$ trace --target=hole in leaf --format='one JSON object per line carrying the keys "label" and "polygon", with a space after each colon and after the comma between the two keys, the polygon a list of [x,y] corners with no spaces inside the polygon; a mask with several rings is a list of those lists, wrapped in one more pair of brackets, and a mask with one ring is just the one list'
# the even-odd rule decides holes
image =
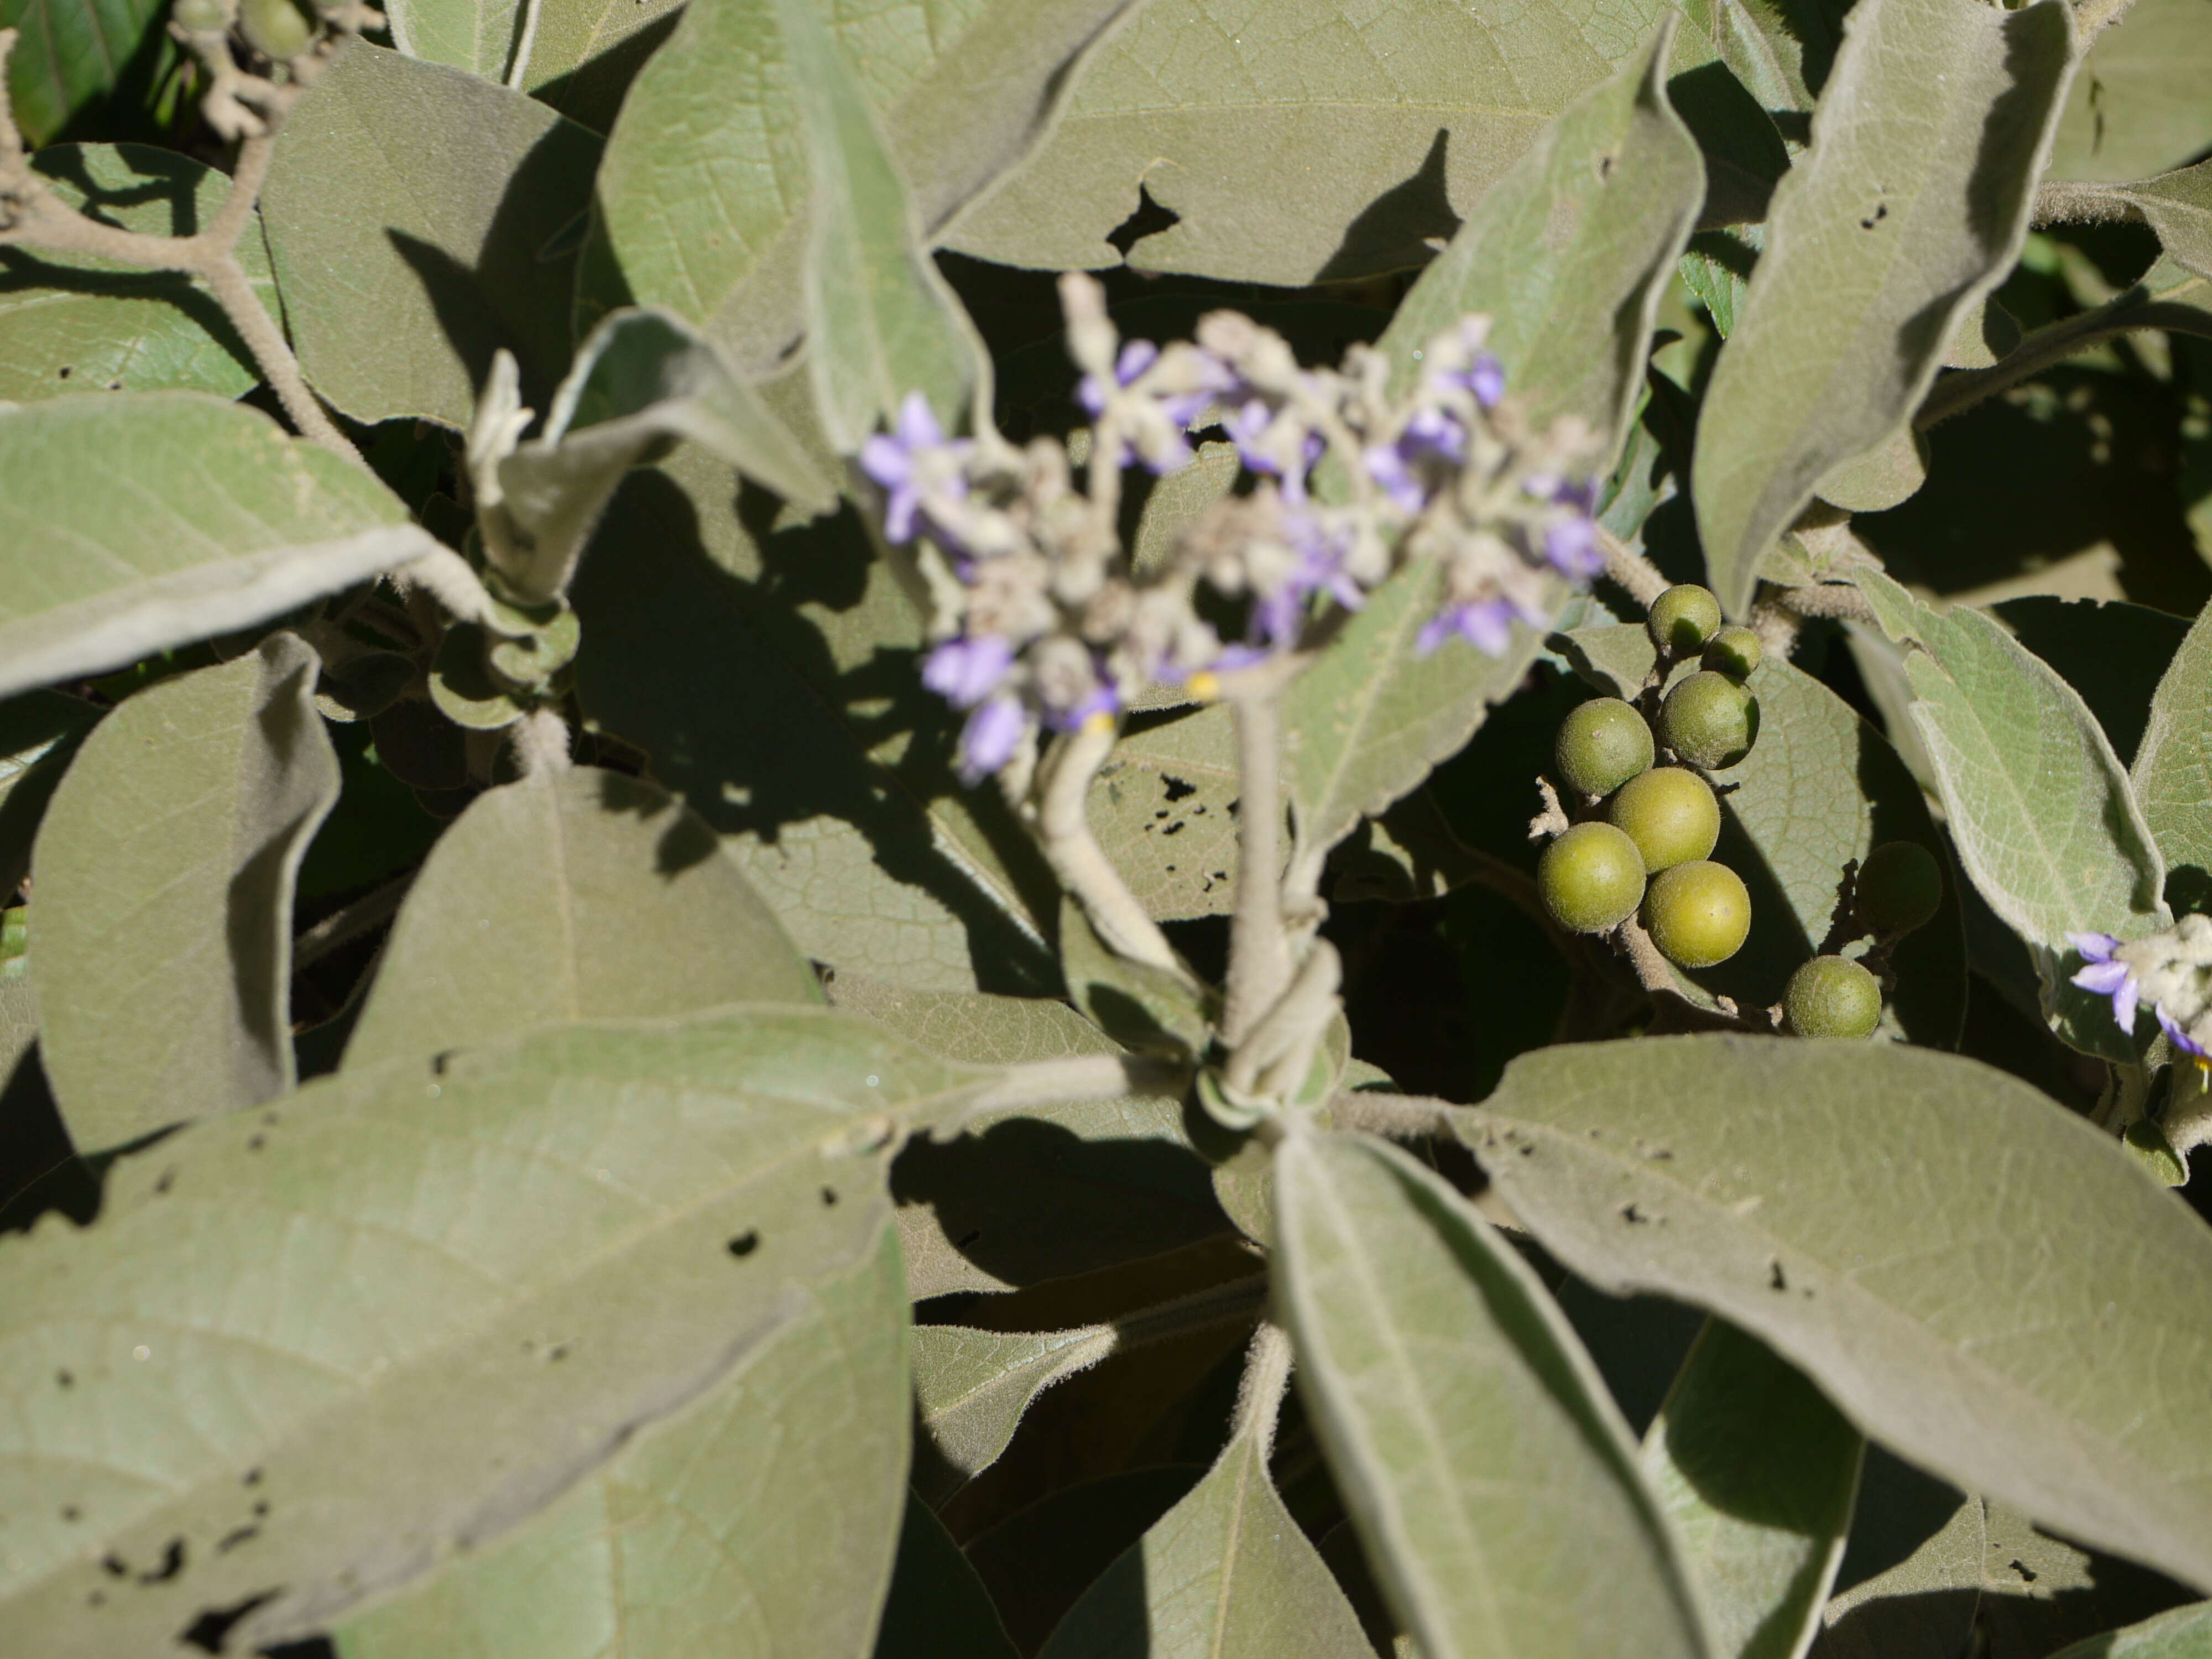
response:
{"label": "hole in leaf", "polygon": [[1784,1270],[1778,1258],[1770,1258],[1769,1287],[1777,1291],[1785,1291],[1788,1287]]}
{"label": "hole in leaf", "polygon": [[820,1190],[820,1198],[824,1207],[834,1207],[839,1200],[839,1196],[835,1188],[825,1185]]}
{"label": "hole in leaf", "polygon": [[1139,205],[1104,239],[1125,258],[1137,242],[1146,237],[1164,231],[1180,222],[1181,216],[1157,203],[1150,195],[1148,185],[1139,182]]}
{"label": "hole in leaf", "polygon": [[258,1524],[247,1524],[235,1528],[219,1540],[216,1547],[218,1554],[226,1553],[258,1535],[260,1529]]}
{"label": "hole in leaf", "polygon": [[741,1259],[750,1255],[758,1246],[759,1236],[757,1229],[749,1229],[744,1232],[731,1238],[726,1247],[731,1256]]}
{"label": "hole in leaf", "polygon": [[1163,775],[1162,782],[1164,799],[1172,805],[1198,792],[1196,785],[1171,775]]}
{"label": "hole in leaf", "polygon": [[179,1640],[209,1654],[222,1655],[229,1632],[255,1609],[274,1599],[281,1592],[274,1589],[256,1594],[227,1608],[210,1608],[204,1610],[194,1622],[179,1633]]}
{"label": "hole in leaf", "polygon": [[184,1569],[185,1556],[185,1540],[180,1537],[173,1537],[167,1543],[160,1565],[154,1570],[137,1575],[137,1582],[144,1586],[163,1583],[176,1577]]}

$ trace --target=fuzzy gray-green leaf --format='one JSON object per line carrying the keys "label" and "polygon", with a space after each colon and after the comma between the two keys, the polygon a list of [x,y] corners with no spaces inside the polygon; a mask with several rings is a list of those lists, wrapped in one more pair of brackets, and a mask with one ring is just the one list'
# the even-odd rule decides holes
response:
{"label": "fuzzy gray-green leaf", "polygon": [[2117,187],[2113,193],[2140,209],[2159,235],[2168,257],[2199,276],[2212,279],[2212,161]]}
{"label": "fuzzy gray-green leaf", "polygon": [[2051,161],[2052,177],[2069,180],[2118,181],[2146,177],[2187,163],[2212,144],[2212,103],[2203,94],[2212,81],[2212,8],[2201,0],[2136,0],[2088,46],[2065,108]]}
{"label": "fuzzy gray-green leaf", "polygon": [[1532,1272],[1443,1180],[1394,1148],[1362,1139],[1306,1132],[1286,1139],[1274,1158],[1278,1305],[1296,1344],[1299,1390],[1392,1607],[1430,1659],[1467,1659],[1503,1652],[1537,1659],[1705,1655],[1709,1651],[1671,1534],[1638,1471],[1626,1431],[1589,1359]]}
{"label": "fuzzy gray-green leaf", "polygon": [[574,273],[601,147],[599,138],[532,99],[465,72],[354,41],[325,70],[288,119],[264,195],[263,211],[289,332],[310,383],[345,414],[366,422],[412,416],[465,430],[495,350],[505,347],[520,360],[525,401],[540,408],[568,365]]}
{"label": "fuzzy gray-green leaf", "polygon": [[[314,1083],[290,1101],[197,1124],[111,1171],[96,1223],[82,1232],[57,1216],[1,1255],[0,1468],[0,1613],[15,1641],[53,1659],[155,1650],[206,1610],[252,1602],[229,1637],[245,1649],[321,1628],[367,1592],[409,1583],[460,1548],[483,1550],[593,1477],[668,1455],[635,1502],[615,1483],[610,1524],[686,1536],[684,1425],[714,1410],[738,1426],[715,1441],[732,1466],[700,1477],[743,1492],[747,1467],[780,1455],[744,1384],[749,1366],[783,1347],[820,1376],[787,1377],[769,1396],[801,1395],[790,1425],[872,1470],[871,1503],[831,1529],[887,1572],[896,1532],[906,1407],[896,1289],[854,1337],[810,1337],[804,1328],[835,1283],[882,1261],[896,1286],[883,1198],[883,1115],[952,1109],[988,1073],[938,1062],[878,1029],[823,1011],[788,1008],[698,1021],[562,1027],[452,1058],[440,1072],[404,1060]],[[769,1597],[793,1642],[829,1617],[864,1639],[873,1592],[811,1579],[779,1553],[804,1507],[748,1523],[743,1504],[727,1521],[744,1553],[711,1553],[708,1565]],[[808,1457],[792,1478],[811,1503],[848,1501]],[[640,1571],[650,1584],[667,1565],[646,1549]],[[118,1585],[104,1557],[143,1577]]]}
{"label": "fuzzy gray-green leaf", "polygon": [[1495,1095],[1461,1121],[1500,1194],[1549,1251],[1601,1289],[1650,1291],[1701,1305],[1751,1332],[1803,1370],[1863,1432],[1962,1486],[2019,1506],[2039,1522],[2150,1564],[2189,1583],[2212,1583],[2212,1430],[2197,1381],[2212,1367],[2212,1237],[2177,1197],[2147,1181],[2116,1142],[2029,1085],[1978,1062],[1906,1047],[1706,1035],[1555,1048],[1516,1060]]}
{"label": "fuzzy gray-green leaf", "polygon": [[2037,960],[2046,1007],[2069,1042],[2120,1059],[2132,1058],[2132,1042],[2113,1026],[2106,1002],[2067,985],[2068,932],[2136,935],[2164,921],[2164,860],[2112,744],[2078,693],[1981,612],[1961,606],[1939,616],[1877,572],[1860,580],[1890,637],[1916,643],[1905,665],[1914,697],[1911,714],[1929,757],[1960,862],[1994,911],[2019,934]]}
{"label": "fuzzy gray-green leaf", "polygon": [[173,1123],[266,1101],[291,1087],[295,1076],[289,1012],[294,879],[309,840],[339,795],[339,768],[312,700],[318,659],[296,635],[279,633],[237,661],[165,680],[136,695],[93,731],[50,803],[33,853],[33,953],[37,963],[44,1064],[74,1144],[82,1152],[115,1146]]}
{"label": "fuzzy gray-green leaf", "polygon": [[1898,434],[1937,372],[1957,323],[2011,268],[2027,230],[2032,198],[2074,62],[2070,7],[2052,0],[2008,13],[1967,0],[1863,0],[1848,14],[1843,45],[1814,112],[1811,145],[1775,191],[1764,250],[1711,381],[1699,422],[1693,489],[1711,583],[1732,617],[1748,609],[1759,561],[1830,471]]}
{"label": "fuzzy gray-green leaf", "polygon": [[1730,1659],[1797,1659],[1817,1629],[1849,1531],[1864,1442],[1809,1381],[1762,1344],[1722,1320],[1709,1320],[1644,1443],[1643,1466],[1677,1531],[1710,1620],[1715,1653]]}
{"label": "fuzzy gray-green leaf", "polygon": [[933,1456],[917,1461],[916,1480],[924,1498],[940,1503],[961,1484],[998,1460],[1035,1397],[1055,1382],[1090,1367],[1114,1350],[1117,1336],[1110,1324],[1049,1332],[1006,1332],[933,1325],[918,1328],[913,1336],[918,1429],[927,1437]]}
{"label": "fuzzy gray-green leaf", "polygon": [[175,646],[251,626],[436,549],[429,535],[407,522],[404,506],[368,472],[284,433],[260,412],[197,392],[71,397],[0,411],[0,697],[119,666]]}
{"label": "fuzzy gray-green leaf", "polygon": [[621,1017],[675,1016],[732,1002],[820,1002],[815,975],[710,830],[687,808],[652,783],[590,767],[532,776],[483,794],[438,841],[402,908],[345,1055],[348,1067],[482,1044],[543,1024]]}
{"label": "fuzzy gray-green leaf", "polygon": [[2163,858],[2177,903],[2193,909],[2212,906],[2212,608],[2209,608],[2191,628],[2157,687],[2131,772],[2131,784],[2145,823]]}
{"label": "fuzzy gray-green leaf", "polygon": [[2142,1622],[2068,1646],[2055,1659],[2200,1659],[2212,1650],[2212,1602],[2200,1602],[2176,1608]]}

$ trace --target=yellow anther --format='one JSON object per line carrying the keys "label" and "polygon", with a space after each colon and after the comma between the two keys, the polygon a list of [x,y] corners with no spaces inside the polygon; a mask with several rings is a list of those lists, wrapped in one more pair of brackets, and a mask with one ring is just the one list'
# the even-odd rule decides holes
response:
{"label": "yellow anther", "polygon": [[1187,687],[1199,700],[1209,702],[1218,697],[1220,692],[1220,683],[1218,676],[1211,671],[1200,671],[1189,676],[1185,682]]}

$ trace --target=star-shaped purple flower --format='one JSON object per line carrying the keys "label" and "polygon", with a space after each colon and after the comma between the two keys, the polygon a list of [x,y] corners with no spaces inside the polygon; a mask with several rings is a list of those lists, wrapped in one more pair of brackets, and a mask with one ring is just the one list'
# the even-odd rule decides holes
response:
{"label": "star-shaped purple flower", "polygon": [[1578,583],[1590,581],[1604,569],[1604,556],[1599,547],[1595,523],[1589,517],[1578,515],[1552,525],[1546,532],[1545,558],[1562,576]]}
{"label": "star-shaped purple flower", "polygon": [[1504,657],[1510,645],[1516,607],[1502,599],[1445,606],[1425,624],[1415,641],[1416,656],[1427,656],[1454,637],[1463,638],[1489,657]]}
{"label": "star-shaped purple flower", "polygon": [[2111,998],[2117,1023],[2124,1032],[2132,1033],[2138,1010],[2140,984],[2130,968],[2114,956],[2121,943],[2117,938],[2102,933],[2069,933],[2065,936],[2087,964],[2071,978],[2074,985]]}
{"label": "star-shaped purple flower", "polygon": [[[1132,339],[1123,344],[1115,364],[1115,379],[1118,387],[1127,387],[1158,359],[1158,347],[1149,340]],[[1094,419],[1103,414],[1107,402],[1107,392],[1097,376],[1087,374],[1083,377],[1076,392],[1079,403]]]}
{"label": "star-shaped purple flower", "polygon": [[[950,444],[922,392],[910,392],[901,406],[894,433],[872,434],[864,441],[859,459],[863,472],[890,493],[884,517],[884,533],[893,544],[902,544],[911,539],[924,505],[921,460],[927,452],[943,449],[962,453],[964,443]],[[965,497],[967,481],[956,471],[936,482],[951,495]]]}
{"label": "star-shaped purple flower", "polygon": [[960,739],[958,770],[963,783],[971,786],[1000,770],[1014,757],[1027,728],[1027,715],[1019,699],[1008,693],[990,698],[975,708],[966,723]]}
{"label": "star-shaped purple flower", "polygon": [[2162,1006],[2154,1005],[2154,1011],[2160,1025],[2176,1048],[2190,1055],[2201,1071],[2212,1067],[2212,1055],[2209,1055],[2206,1048],[2191,1037],[2180,1024],[2170,1018]]}

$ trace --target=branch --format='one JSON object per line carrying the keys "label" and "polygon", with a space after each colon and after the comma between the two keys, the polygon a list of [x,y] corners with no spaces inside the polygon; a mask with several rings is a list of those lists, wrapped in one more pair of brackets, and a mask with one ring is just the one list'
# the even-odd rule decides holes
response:
{"label": "branch", "polygon": [[2100,306],[2033,331],[2000,362],[1987,368],[1948,372],[1938,379],[1914,417],[1914,428],[1923,431],[2110,338],[2139,330],[2166,328],[2212,337],[2212,310],[2172,301],[2170,295],[2211,286],[2199,277],[2155,296],[2141,283]]}
{"label": "branch", "polygon": [[1249,1437],[1255,1443],[1260,1463],[1264,1467],[1272,1455],[1277,1419],[1291,1369],[1293,1352],[1286,1331],[1271,1321],[1262,1321],[1249,1344],[1233,1420],[1231,1439]]}
{"label": "branch", "polygon": [[1134,1095],[1180,1092],[1186,1080],[1186,1069],[1179,1064],[1146,1056],[1129,1054],[1091,1054],[1003,1067],[999,1079],[973,1098],[961,1119],[962,1126],[982,1115],[1053,1105],[1115,1100]]}
{"label": "branch", "polygon": [[1063,886],[1080,902],[1103,940],[1118,955],[1188,978],[1188,971],[1163,933],[1127,887],[1096,840],[1087,820],[1088,792],[1099,768],[1110,754],[1116,735],[1111,721],[1096,721],[1056,739],[1042,767],[1036,821],[1041,847]]}
{"label": "branch", "polygon": [[1608,576],[1646,608],[1671,585],[1664,575],[1640,553],[1626,545],[1601,523],[1594,524],[1600,547],[1604,556]]}
{"label": "branch", "polygon": [[391,919],[397,912],[416,877],[417,871],[410,870],[314,924],[297,936],[293,944],[292,972],[296,975]]}
{"label": "branch", "polygon": [[141,269],[181,271],[204,283],[225,313],[299,432],[311,441],[365,466],[360,453],[313,397],[287,341],[258,299],[235,254],[236,245],[252,217],[273,157],[275,134],[299,88],[265,83],[264,117],[241,143],[229,191],[204,229],[187,238],[149,236],[100,223],[67,206],[30,166],[8,96],[4,72],[19,35],[15,29],[0,29],[0,245],[107,259]]}
{"label": "branch", "polygon": [[2143,218],[2139,206],[2112,186],[2046,179],[2039,186],[2032,210],[2032,225],[2039,229],[2059,224],[2087,224],[2119,222]]}

